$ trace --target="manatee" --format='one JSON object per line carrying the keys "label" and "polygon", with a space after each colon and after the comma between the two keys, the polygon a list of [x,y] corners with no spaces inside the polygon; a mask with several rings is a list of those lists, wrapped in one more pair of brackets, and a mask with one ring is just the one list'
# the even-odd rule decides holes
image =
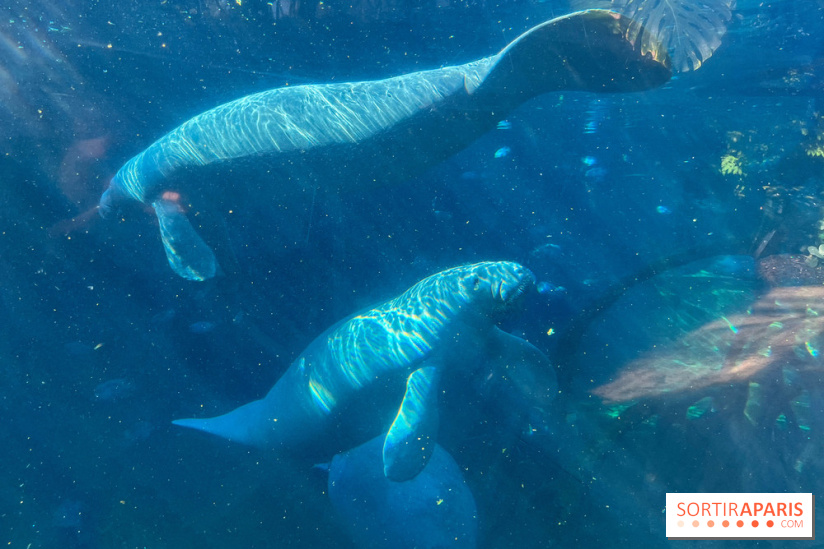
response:
{"label": "manatee", "polygon": [[[396,298],[340,322],[318,337],[302,352],[264,398],[248,403],[226,414],[208,419],[180,419],[174,424],[197,429],[258,448],[287,453],[290,458],[327,462],[335,455],[381,435],[383,471],[388,480],[403,481],[416,477],[430,459],[436,442],[440,419],[438,408],[440,378],[467,379],[481,368],[494,368],[497,377],[517,380],[521,371],[534,368],[551,370],[547,358],[532,345],[497,328],[496,321],[522,301],[523,293],[534,286],[534,275],[519,264],[508,262],[486,262],[449,269],[426,278]],[[555,386],[542,388],[548,398],[555,392]]]}
{"label": "manatee", "polygon": [[474,498],[458,465],[449,453],[439,445],[435,445],[430,461],[419,475],[409,481],[395,482],[389,480],[383,475],[382,456],[383,437],[376,437],[367,443],[334,457],[329,465],[328,492],[338,520],[347,531],[357,547],[364,549],[431,549],[447,547],[458,549],[474,549],[477,545],[477,510]]}
{"label": "manatee", "polygon": [[153,206],[168,260],[175,273],[190,280],[210,279],[219,271],[216,257],[191,224],[170,189],[192,187],[200,181],[210,181],[209,172],[227,164],[251,162],[260,173],[272,173],[273,188],[260,193],[274,203],[298,183],[313,188],[329,188],[342,190],[400,181],[425,171],[462,149],[494,126],[515,108],[535,96],[553,91],[632,92],[660,86],[671,78],[667,54],[647,45],[637,45],[627,38],[632,21],[616,13],[603,10],[588,10],[547,21],[522,34],[498,54],[462,65],[411,73],[383,80],[284,87],[249,95],[206,111],[183,123],[127,162],[115,175],[100,201],[100,213],[105,217],[129,200]]}

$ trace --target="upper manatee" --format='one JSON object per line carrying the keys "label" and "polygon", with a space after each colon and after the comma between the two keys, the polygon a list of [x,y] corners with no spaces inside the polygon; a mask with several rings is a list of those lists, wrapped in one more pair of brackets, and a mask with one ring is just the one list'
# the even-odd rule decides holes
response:
{"label": "upper manatee", "polygon": [[163,197],[165,191],[195,186],[205,178],[195,177],[201,170],[241,159],[249,160],[263,173],[273,173],[272,191],[264,194],[277,200],[296,182],[346,190],[360,184],[390,183],[413,176],[451,156],[491,129],[514,108],[539,94],[564,90],[599,92],[631,92],[657,87],[671,78],[667,53],[632,43],[627,37],[631,20],[611,11],[589,10],[550,20],[527,31],[495,55],[462,65],[412,73],[383,80],[284,87],[250,95],[214,108],[183,123],[126,163],[115,175],[100,202],[100,212],[105,216],[126,200],[151,204],[157,215],[166,255],[174,271],[187,279],[202,280],[214,276],[218,267],[214,254],[195,231],[178,203]]}

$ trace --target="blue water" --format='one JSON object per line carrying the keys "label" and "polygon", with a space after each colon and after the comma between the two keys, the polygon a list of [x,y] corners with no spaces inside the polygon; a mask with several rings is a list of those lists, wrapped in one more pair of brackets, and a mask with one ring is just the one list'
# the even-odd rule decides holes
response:
{"label": "blue water", "polygon": [[[373,79],[466,62],[494,53],[531,26],[587,5],[562,1],[458,2],[265,2],[261,0],[85,1],[12,0],[0,8],[0,408],[2,415],[0,465],[0,541],[12,548],[199,547],[354,547],[333,515],[324,472],[287,455],[268,454],[171,426],[173,418],[216,415],[264,395],[308,343],[340,319],[401,293],[417,281],[450,266],[484,260],[516,260],[533,271],[540,286],[500,327],[527,340],[548,356],[558,375],[559,393],[551,408],[537,407],[522,388],[502,386],[478,395],[466,384],[465,405],[442,410],[440,443],[460,467],[477,504],[479,548],[714,546],[722,542],[667,542],[663,514],[665,492],[823,492],[824,466],[821,294],[824,260],[808,250],[823,244],[824,84],[824,10],[816,1],[738,2],[717,51],[698,70],[679,72],[661,89],[629,94],[551,93],[527,102],[472,145],[418,177],[390,187],[344,190],[345,182],[295,182],[281,198],[279,174],[256,172],[253,160],[207,185],[210,192],[182,196],[189,216],[220,259],[222,274],[206,282],[183,281],[169,269],[152,212],[136,206],[106,221],[93,208],[119,166],[167,132],[198,113],[243,95],[284,85]],[[782,542],[737,542],[778,548]]]}

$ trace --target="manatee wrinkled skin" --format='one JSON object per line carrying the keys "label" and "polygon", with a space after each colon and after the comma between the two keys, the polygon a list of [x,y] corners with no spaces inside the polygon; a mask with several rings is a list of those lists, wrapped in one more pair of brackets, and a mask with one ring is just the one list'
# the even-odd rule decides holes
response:
{"label": "manatee wrinkled skin", "polygon": [[[476,375],[479,365],[496,371],[496,377],[517,381],[520,371],[535,369],[554,373],[545,356],[528,342],[500,330],[496,325],[501,315],[517,306],[527,290],[533,288],[535,280],[531,272],[515,262],[486,262],[449,269],[424,279],[398,297],[342,321],[314,340],[298,357],[265,397],[216,418],[175,420],[175,424],[204,431],[233,441],[315,462],[327,462],[336,455],[380,435],[383,440],[382,454],[383,472],[387,479],[401,482],[415,477],[427,464],[435,446],[441,419],[439,414],[440,380],[447,374],[451,379]],[[553,381],[533,391],[547,400],[557,391]]]}
{"label": "manatee wrinkled skin", "polygon": [[100,200],[100,213],[106,217],[124,202],[135,201],[154,207],[168,261],[177,274],[190,280],[206,280],[220,271],[214,253],[194,229],[180,205],[163,193],[177,186],[192,186],[210,178],[197,175],[200,171],[240,160],[253,164],[258,171],[273,175],[272,189],[258,189],[254,191],[274,203],[297,184],[342,190],[403,180],[420,173],[460,151],[507,116],[510,111],[537,95],[557,91],[630,92],[658,87],[671,78],[668,56],[647,44],[635,45],[628,37],[632,21],[616,13],[603,10],[588,10],[547,21],[524,33],[496,55],[462,65],[412,73],[383,80],[285,87],[257,93],[213,108],[181,124],[122,166]]}

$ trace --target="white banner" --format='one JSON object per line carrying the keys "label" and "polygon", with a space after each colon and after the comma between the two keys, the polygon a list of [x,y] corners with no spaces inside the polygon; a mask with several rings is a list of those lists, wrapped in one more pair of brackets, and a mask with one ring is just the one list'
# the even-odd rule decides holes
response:
{"label": "white banner", "polygon": [[666,493],[666,536],[670,539],[814,539],[814,499],[812,493]]}

